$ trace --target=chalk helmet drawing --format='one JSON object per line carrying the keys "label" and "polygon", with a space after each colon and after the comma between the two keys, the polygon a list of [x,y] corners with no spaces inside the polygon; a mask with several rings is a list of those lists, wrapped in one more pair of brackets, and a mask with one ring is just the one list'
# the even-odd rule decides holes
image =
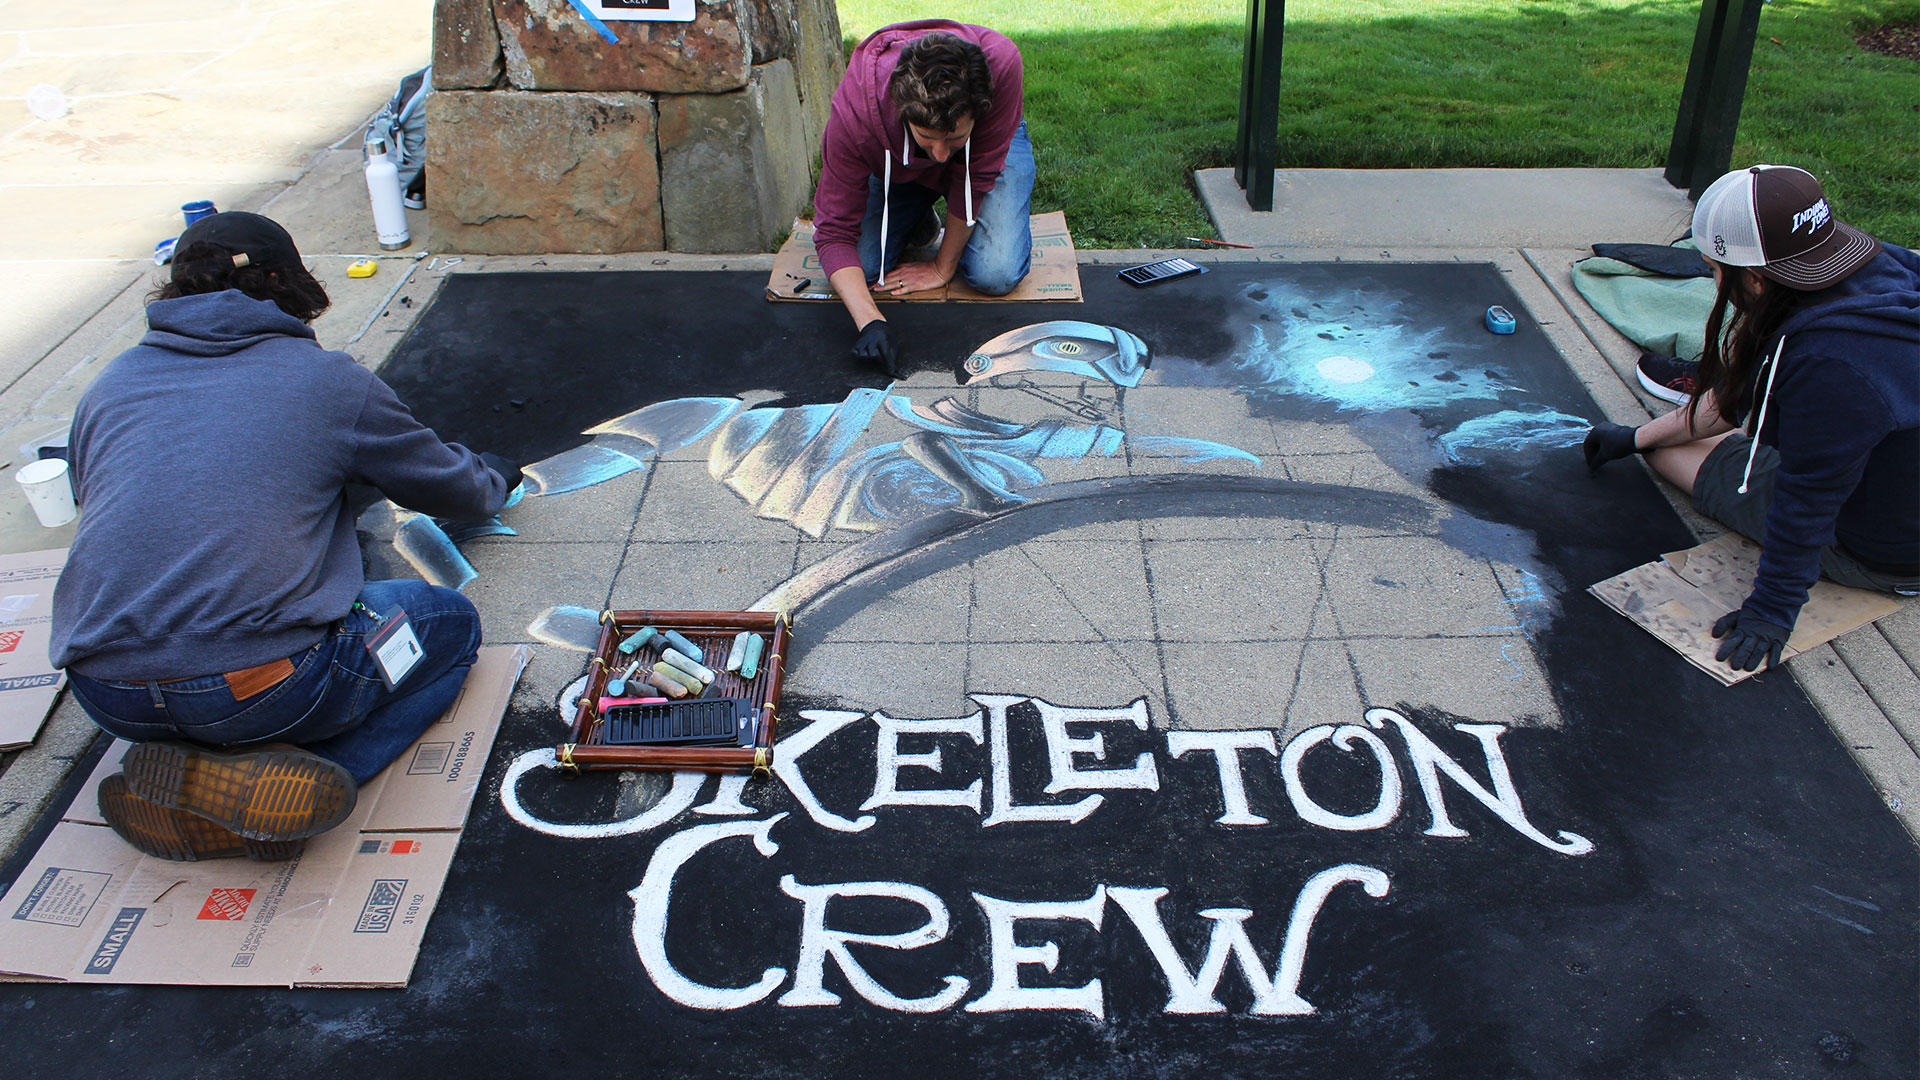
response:
{"label": "chalk helmet drawing", "polygon": [[1057,320],[1035,324],[1004,333],[979,346],[962,362],[962,383],[1021,371],[1055,371],[1099,380],[1130,388],[1138,385],[1149,364],[1149,350],[1142,338],[1117,327],[1070,320]]}

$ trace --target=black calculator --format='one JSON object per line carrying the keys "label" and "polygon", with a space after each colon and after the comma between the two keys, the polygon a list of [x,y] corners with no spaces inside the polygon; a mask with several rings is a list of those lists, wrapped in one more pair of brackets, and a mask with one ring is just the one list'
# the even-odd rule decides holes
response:
{"label": "black calculator", "polygon": [[1184,258],[1177,257],[1131,267],[1120,271],[1118,277],[1136,287],[1152,285],[1182,277],[1206,272],[1205,268]]}

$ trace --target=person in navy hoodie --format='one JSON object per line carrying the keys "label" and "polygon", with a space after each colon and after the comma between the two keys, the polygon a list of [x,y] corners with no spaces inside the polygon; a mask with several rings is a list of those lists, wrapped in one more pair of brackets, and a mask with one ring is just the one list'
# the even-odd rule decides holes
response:
{"label": "person in navy hoodie", "polygon": [[1795,167],[1760,165],[1722,176],[1701,195],[1693,216],[1693,238],[1712,268],[1719,289],[1698,374],[1699,392],[1688,405],[1638,428],[1601,422],[1583,444],[1589,469],[1640,452],[1658,474],[1691,495],[1696,509],[1762,544],[1762,553],[1753,589],[1742,606],[1717,620],[1718,659],[1744,671],[1776,665],[1811,586],[1821,576],[1844,585],[1910,596],[1920,594],[1920,257],[1839,221],[1814,176]]}
{"label": "person in navy hoodie", "polygon": [[80,705],[102,729],[136,744],[99,788],[99,810],[119,835],[147,854],[173,859],[292,857],[309,837],[345,820],[363,784],[403,752],[456,698],[481,642],[478,614],[463,594],[416,580],[366,582],[354,521],[380,494],[424,514],[482,518],[500,511],[520,477],[515,465],[444,442],[417,421],[383,381],[346,354],[322,349],[309,325],[329,304],[284,228],[259,214],[219,213],[192,223],[177,242],[170,278],[147,305],[148,334],[100,372],[77,406],[70,445],[71,475],[82,513],[53,601],[50,651]]}
{"label": "person in navy hoodie", "polygon": [[[815,245],[823,270],[860,331],[853,355],[897,375],[896,343],[872,293],[900,294],[942,287],[957,275],[982,294],[997,296],[1011,292],[1031,269],[1030,211],[1036,166],[1023,115],[1023,58],[1011,39],[988,28],[932,19],[886,26],[856,47],[833,97],[822,146],[822,171],[815,197]],[[945,196],[944,237],[930,260],[899,264],[910,234]]]}

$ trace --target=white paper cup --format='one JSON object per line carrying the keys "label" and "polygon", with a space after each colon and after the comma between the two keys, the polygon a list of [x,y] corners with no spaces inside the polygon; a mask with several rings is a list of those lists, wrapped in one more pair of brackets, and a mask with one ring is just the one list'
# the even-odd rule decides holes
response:
{"label": "white paper cup", "polygon": [[35,460],[15,472],[15,478],[25,492],[41,525],[50,528],[64,525],[75,519],[77,512],[69,480],[68,461],[56,458]]}

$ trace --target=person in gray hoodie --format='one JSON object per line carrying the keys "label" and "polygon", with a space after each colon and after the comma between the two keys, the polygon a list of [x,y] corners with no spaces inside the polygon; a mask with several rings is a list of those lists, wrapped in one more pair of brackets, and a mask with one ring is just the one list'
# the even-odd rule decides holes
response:
{"label": "person in gray hoodie", "polygon": [[1693,237],[1713,270],[1720,294],[1705,329],[1706,347],[1692,404],[1639,427],[1597,424],[1584,441],[1589,468],[1640,452],[1658,474],[1692,496],[1694,507],[1762,545],[1759,567],[1750,596],[1716,622],[1717,658],[1742,671],[1776,666],[1811,587],[1821,575],[1844,585],[1904,595],[1920,594],[1920,258],[1908,249],[1880,242],[1838,219],[1814,176],[1794,167],[1761,165],[1723,175],[1700,196],[1693,219]]}
{"label": "person in gray hoodie", "polygon": [[329,303],[282,226],[257,214],[219,213],[193,223],[177,242],[171,277],[148,306],[149,333],[103,370],[77,405],[70,442],[71,475],[82,514],[53,602],[50,658],[67,672],[75,698],[100,728],[137,744],[100,790],[100,811],[120,835],[148,854],[173,859],[291,856],[306,839],[346,819],[361,785],[396,758],[456,697],[481,643],[478,613],[461,593],[418,581],[366,581],[354,521],[380,495],[425,514],[473,519],[499,513],[519,479],[517,467],[442,441],[413,417],[386,384],[350,356],[321,348],[309,324]]}

